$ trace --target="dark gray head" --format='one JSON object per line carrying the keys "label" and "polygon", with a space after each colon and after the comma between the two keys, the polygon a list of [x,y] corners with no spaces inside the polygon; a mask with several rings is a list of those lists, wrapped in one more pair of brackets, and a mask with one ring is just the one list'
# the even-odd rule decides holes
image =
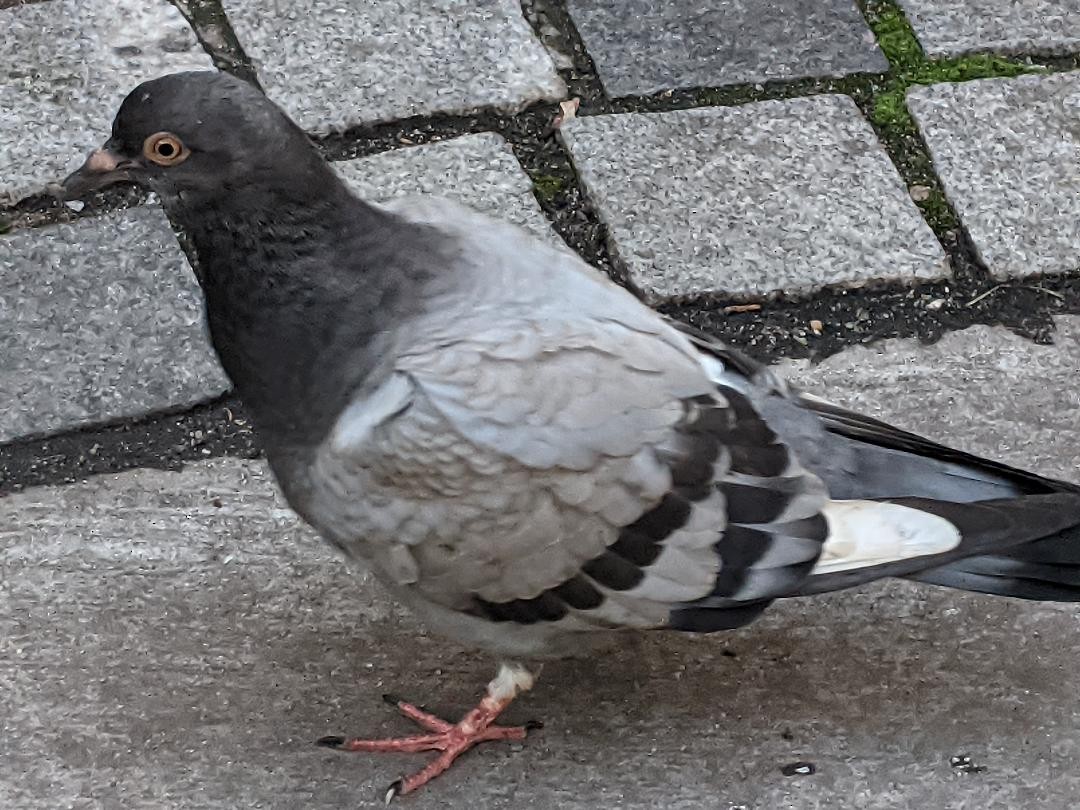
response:
{"label": "dark gray head", "polygon": [[450,263],[435,236],[354,197],[302,131],[255,87],[221,72],[191,72],[165,76],[139,85],[124,101],[114,121],[111,138],[63,183],[67,197],[76,197],[118,181],[134,181],[157,192],[174,222],[180,225],[196,252],[212,340],[225,368],[253,414],[267,446],[312,445],[328,431],[351,394],[377,364],[380,355],[370,347],[383,340],[404,309],[412,305],[435,270]]}
{"label": "dark gray head", "polygon": [[64,180],[65,197],[72,198],[120,181],[134,182],[158,192],[166,203],[188,196],[195,201],[245,188],[303,178],[302,186],[310,187],[313,174],[331,174],[303,131],[253,85],[217,70],[173,74],[142,83],[126,97],[113,123],[112,134],[102,148],[92,153],[82,168]]}

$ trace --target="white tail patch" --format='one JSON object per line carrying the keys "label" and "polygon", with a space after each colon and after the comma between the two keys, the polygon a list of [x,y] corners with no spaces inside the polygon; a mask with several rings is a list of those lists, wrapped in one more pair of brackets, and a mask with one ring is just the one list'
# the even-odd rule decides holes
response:
{"label": "white tail patch", "polygon": [[956,548],[961,543],[961,533],[953,524],[941,517],[909,507],[896,504],[862,500],[834,500],[827,503],[822,511],[829,525],[829,532],[820,559],[811,574],[818,575],[879,565],[895,561],[944,553]]}

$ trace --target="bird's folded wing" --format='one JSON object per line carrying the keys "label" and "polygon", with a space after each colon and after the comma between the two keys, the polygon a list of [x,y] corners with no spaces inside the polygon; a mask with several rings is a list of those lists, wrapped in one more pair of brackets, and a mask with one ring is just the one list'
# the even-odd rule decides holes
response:
{"label": "bird's folded wing", "polygon": [[[742,395],[710,380],[694,350],[677,335],[658,336],[614,320],[562,319],[551,316],[497,320],[433,351],[402,354],[385,389],[344,414],[333,436],[334,453],[377,471],[382,493],[407,522],[391,531],[398,561],[406,553],[412,565],[412,584],[433,601],[500,620],[525,621],[564,619],[607,626],[665,624],[674,609],[702,599],[725,608],[744,599],[765,599],[812,566],[821,548],[820,527],[811,521],[825,497],[818,484],[791,460]],[[711,623],[731,621],[716,614]]]}
{"label": "bird's folded wing", "polygon": [[[662,624],[671,604],[710,594],[720,561],[713,547],[724,526],[723,498],[707,485],[726,470],[727,459],[713,442],[702,445],[710,455],[695,459],[694,442],[679,432],[691,411],[701,410],[713,387],[691,353],[681,351],[679,341],[667,342],[615,322],[547,319],[498,322],[429,353],[399,356],[394,376],[380,390],[344,413],[328,445],[339,466],[369,478],[359,490],[402,517],[384,532],[399,559],[406,552],[414,564],[413,585],[432,599],[460,609],[540,599],[557,590],[591,620],[608,624]],[[679,494],[684,486],[698,487],[692,500]]]}
{"label": "bird's folded wing", "polygon": [[401,358],[396,367],[409,375],[456,431],[475,444],[510,456],[525,466],[540,469],[556,468],[588,472],[604,457],[631,457],[643,448],[663,441],[683,412],[682,400],[711,393],[712,386],[694,357],[675,344],[615,321],[559,320],[549,315],[494,323],[487,328],[423,354],[412,354]]}

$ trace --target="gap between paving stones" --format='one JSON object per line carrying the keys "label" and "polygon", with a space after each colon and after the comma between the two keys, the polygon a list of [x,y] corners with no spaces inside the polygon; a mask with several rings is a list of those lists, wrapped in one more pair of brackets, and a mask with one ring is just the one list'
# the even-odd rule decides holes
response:
{"label": "gap between paving stones", "polygon": [[187,20],[194,31],[199,41],[218,69],[229,72],[252,83],[261,88],[253,63],[244,50],[229,21],[219,0],[169,0]]}
{"label": "gap between paving stones", "polygon": [[143,467],[178,471],[188,462],[224,456],[258,458],[262,452],[242,405],[235,396],[225,395],[212,401],[176,413],[158,413],[80,428],[51,435],[23,437],[0,446],[0,497],[35,486],[70,483],[95,475]]}
{"label": "gap between paving stones", "polygon": [[[1070,274],[994,284],[976,257],[971,242],[943,194],[926,146],[904,107],[900,118],[889,98],[912,84],[999,75],[1040,67],[1053,71],[1077,68],[1080,57],[989,58],[925,59],[903,14],[891,0],[857,0],[891,65],[888,73],[663,92],[645,97],[606,98],[591,60],[561,0],[522,0],[523,11],[539,38],[564,56],[556,60],[570,95],[582,99],[581,115],[663,111],[699,106],[726,106],[824,93],[843,93],[854,98],[907,185],[928,185],[932,194],[919,205],[949,257],[955,278],[933,283],[877,283],[861,288],[826,288],[804,297],[771,296],[756,313],[729,313],[725,308],[741,300],[720,294],[672,300],[658,307],[662,312],[689,322],[767,362],[783,358],[824,358],[847,347],[888,337],[918,337],[926,342],[974,324],[1003,325],[1041,344],[1053,341],[1053,313],[1080,313],[1080,279]],[[431,115],[356,127],[315,140],[329,160],[342,160],[490,130],[506,137],[533,184],[534,196],[558,233],[592,264],[629,287],[627,271],[609,255],[607,229],[587,198],[568,153],[549,128],[558,106],[537,102],[514,116],[487,109],[464,115]],[[158,466],[221,455],[251,456],[260,452],[249,430],[237,427],[226,415],[239,412],[234,400],[222,400],[189,410],[0,445],[0,494],[36,484],[75,480],[79,476],[140,466]],[[174,0],[219,68],[249,79],[254,71],[216,0]],[[0,230],[5,214],[25,228],[96,215],[145,202],[145,195],[131,188],[98,195],[78,214],[48,198],[29,198],[0,213]],[[826,325],[820,336],[809,327],[813,319]]]}

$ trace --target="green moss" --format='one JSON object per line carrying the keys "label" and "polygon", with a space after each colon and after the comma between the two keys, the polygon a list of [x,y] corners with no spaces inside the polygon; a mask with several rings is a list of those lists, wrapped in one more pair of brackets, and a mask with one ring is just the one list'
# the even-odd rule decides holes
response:
{"label": "green moss", "polygon": [[882,127],[895,127],[910,131],[914,126],[906,107],[905,96],[909,86],[962,81],[993,77],[1009,77],[1045,70],[1040,66],[991,54],[980,54],[944,59],[928,59],[923,52],[913,31],[905,16],[892,0],[865,0],[862,4],[864,13],[891,67],[887,81],[875,94],[872,106],[874,122]]}
{"label": "green moss", "polygon": [[903,13],[891,2],[869,0],[864,5],[864,12],[881,48],[894,71],[904,71],[923,62],[925,57],[914,33]]}
{"label": "green moss", "polygon": [[565,188],[565,183],[563,179],[557,176],[546,174],[533,176],[533,182],[536,194],[542,202],[552,202]]}
{"label": "green moss", "polygon": [[875,123],[882,127],[890,127],[908,130],[914,126],[905,104],[906,86],[893,84],[889,89],[875,94],[873,99],[872,116]]}

